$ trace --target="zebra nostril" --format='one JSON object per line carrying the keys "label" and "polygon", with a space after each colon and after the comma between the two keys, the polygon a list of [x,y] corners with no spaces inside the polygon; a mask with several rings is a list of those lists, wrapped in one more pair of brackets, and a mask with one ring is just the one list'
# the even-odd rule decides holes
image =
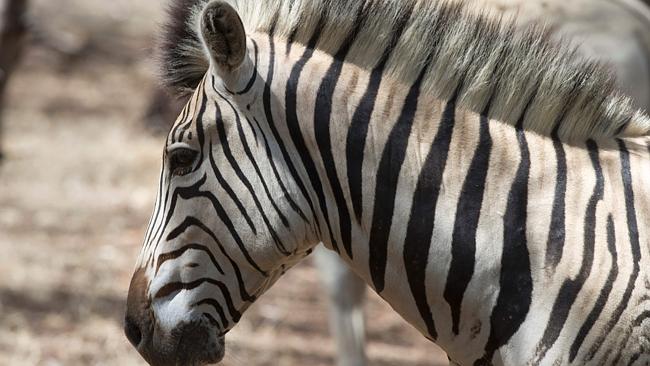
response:
{"label": "zebra nostril", "polygon": [[134,347],[138,348],[142,340],[142,333],[139,326],[133,320],[131,317],[127,316],[124,323],[124,331],[127,338],[131,343]]}
{"label": "zebra nostril", "polygon": [[151,336],[152,329],[152,316],[153,316],[147,296],[148,282],[143,270],[140,269],[134,273],[131,282],[127,299],[125,319],[124,322],[124,331],[126,336],[133,345],[141,352],[143,345]]}

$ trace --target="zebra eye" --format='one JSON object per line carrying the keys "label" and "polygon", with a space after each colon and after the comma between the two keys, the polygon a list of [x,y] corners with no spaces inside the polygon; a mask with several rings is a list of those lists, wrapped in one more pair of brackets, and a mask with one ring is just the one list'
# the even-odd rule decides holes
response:
{"label": "zebra eye", "polygon": [[186,148],[180,148],[174,150],[170,152],[169,157],[169,162],[171,174],[174,176],[182,176],[187,174],[191,172],[195,161],[198,154],[196,151]]}

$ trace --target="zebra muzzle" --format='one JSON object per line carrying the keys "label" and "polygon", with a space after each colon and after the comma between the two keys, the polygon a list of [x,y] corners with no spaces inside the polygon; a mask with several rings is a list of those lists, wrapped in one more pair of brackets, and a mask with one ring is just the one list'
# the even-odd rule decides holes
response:
{"label": "zebra muzzle", "polygon": [[151,301],[148,295],[148,282],[143,270],[137,270],[132,278],[127,301],[127,309],[124,324],[125,335],[145,360],[152,366],[200,366],[218,363],[223,359],[225,351],[224,337],[218,335],[206,319],[201,318],[179,323],[170,331],[163,331],[157,324]]}

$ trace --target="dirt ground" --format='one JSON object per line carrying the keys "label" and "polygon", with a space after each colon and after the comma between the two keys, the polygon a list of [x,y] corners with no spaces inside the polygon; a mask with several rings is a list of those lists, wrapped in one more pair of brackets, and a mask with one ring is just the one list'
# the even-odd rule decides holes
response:
{"label": "dirt ground", "polygon": [[[7,158],[0,171],[0,365],[74,366],[79,365],[145,365],[123,335],[121,327],[126,290],[154,199],[162,141],[145,130],[141,121],[154,85],[153,66],[151,59],[152,35],[161,15],[159,0],[34,0],[31,19],[34,30],[26,56],[10,86],[6,109],[4,142]],[[308,261],[293,270],[247,313],[239,326],[230,335],[226,365],[333,365],[335,355],[334,344],[328,335],[326,303],[313,265]],[[440,365],[436,348],[405,323],[373,294],[367,302],[370,365]]]}

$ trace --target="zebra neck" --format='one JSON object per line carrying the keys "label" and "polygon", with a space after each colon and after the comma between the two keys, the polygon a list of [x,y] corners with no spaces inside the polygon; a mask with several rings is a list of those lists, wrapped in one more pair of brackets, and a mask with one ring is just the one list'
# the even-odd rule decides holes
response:
{"label": "zebra neck", "polygon": [[[348,259],[368,258],[367,251],[361,247],[353,249],[353,243],[366,243],[371,236],[370,227],[385,226],[375,220],[387,220],[390,227],[390,213],[403,214],[400,210],[405,208],[399,200],[397,186],[415,188],[429,148],[433,141],[446,103],[420,93],[421,80],[410,86],[385,77],[381,72],[368,72],[355,65],[347,64],[318,51],[293,45],[287,54],[275,53],[277,72],[274,76],[274,87],[279,88],[284,95],[278,108],[286,111],[286,140],[296,148],[294,164],[303,168],[299,178],[310,188],[309,197],[313,204],[322,242]],[[375,197],[386,197],[386,202],[375,202]],[[389,209],[383,205],[390,201],[396,202]],[[284,50],[284,45],[276,46],[276,50]]]}
{"label": "zebra neck", "polygon": [[[495,357],[503,357],[505,363],[522,364],[515,354],[529,354],[532,360],[552,357],[607,358],[603,350],[628,338],[633,320],[642,315],[647,289],[634,290],[647,276],[648,238],[647,229],[639,232],[638,227],[650,228],[650,203],[644,187],[634,196],[634,188],[650,186],[650,159],[647,139],[590,141],[570,145],[456,108],[456,100],[440,101],[421,93],[420,81],[405,86],[375,71],[368,72],[311,50],[292,47],[287,56],[279,56],[276,88],[283,97],[277,108],[286,112],[285,140],[297,149],[291,156],[309,192],[323,242],[351,264],[352,268],[418,330],[444,347],[452,358],[465,364],[487,364]],[[605,282],[612,280],[609,292],[594,296]],[[595,333],[598,342],[589,344],[582,332]],[[594,258],[611,266],[600,274]],[[615,267],[625,268],[625,275],[614,276]],[[601,307],[611,294],[611,306]],[[534,323],[545,318],[549,326]],[[647,334],[647,327],[632,332]],[[580,325],[563,329],[564,324]]]}

